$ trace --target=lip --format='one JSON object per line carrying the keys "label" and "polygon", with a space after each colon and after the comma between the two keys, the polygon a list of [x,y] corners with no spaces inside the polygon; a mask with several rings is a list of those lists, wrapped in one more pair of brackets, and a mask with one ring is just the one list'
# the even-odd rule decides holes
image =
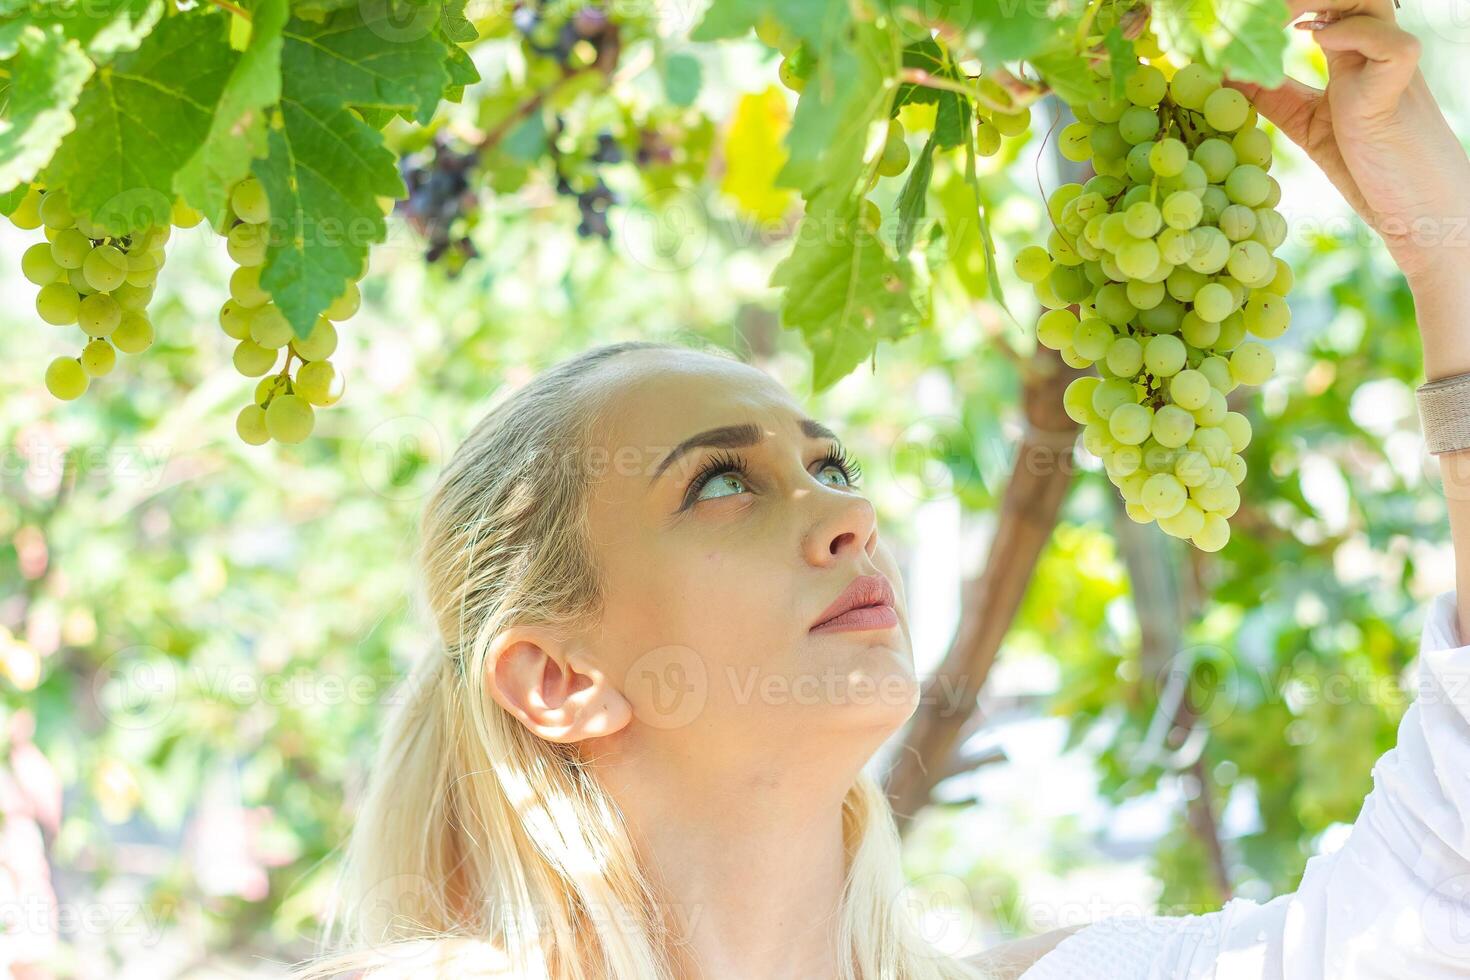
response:
{"label": "lip", "polygon": [[858,630],[886,629],[897,625],[898,619],[895,608],[895,595],[887,577],[877,574],[857,576],[818,617],[809,632],[836,632]]}

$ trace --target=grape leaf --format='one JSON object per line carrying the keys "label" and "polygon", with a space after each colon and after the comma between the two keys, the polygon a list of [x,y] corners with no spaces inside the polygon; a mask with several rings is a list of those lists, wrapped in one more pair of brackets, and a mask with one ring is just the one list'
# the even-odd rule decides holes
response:
{"label": "grape leaf", "polygon": [[[950,66],[938,44],[931,38],[925,38],[904,48],[901,57],[901,65],[905,68],[918,68],[935,76],[950,77]],[[896,105],[901,106],[908,103],[936,103],[941,93],[938,89],[909,82],[900,83],[896,98]]]}
{"label": "grape leaf", "polygon": [[1270,87],[1279,86],[1285,78],[1283,60],[1288,39],[1283,27],[1290,17],[1285,0],[1157,0],[1152,7],[1151,22],[1161,45],[1167,53],[1203,63],[1227,73],[1231,78]]}
{"label": "grape leaf", "polygon": [[972,121],[972,104],[969,98],[953,92],[946,91],[940,93],[933,132],[940,148],[952,148],[958,146],[968,138]]}
{"label": "grape leaf", "polygon": [[401,197],[407,194],[393,153],[385,147],[382,134],[360,120],[334,96],[324,95],[302,100],[293,97],[289,90],[281,99],[279,117],[268,129],[268,155],[254,162],[252,169],[266,189],[270,205],[270,238],[260,284],[271,294],[299,337],[306,335],[324,309],[365,271],[369,246],[385,239],[387,229],[377,196]]}
{"label": "grape leaf", "polygon": [[953,271],[960,284],[971,297],[979,298],[986,295],[989,287],[987,276],[989,265],[975,215],[976,207],[974,192],[961,173],[952,172],[950,177],[935,188],[935,195],[941,210],[941,224],[944,230],[942,245],[945,264]]}
{"label": "grape leaf", "polygon": [[172,178],[209,132],[213,108],[238,56],[226,42],[227,19],[209,10],[164,18],[134,51],[124,53],[94,75],[81,94],[74,111],[77,127],[61,143],[43,174],[46,184],[66,187],[72,207],[102,224],[112,234],[124,234],[165,217],[174,197]]}
{"label": "grape leaf", "polygon": [[665,94],[672,105],[683,107],[692,105],[700,90],[702,79],[701,61],[688,54],[676,53],[668,56],[665,60],[663,73]]}
{"label": "grape leaf", "polygon": [[163,15],[164,0],[61,0],[61,2],[31,3],[28,16],[32,23],[42,26],[54,24],[62,29],[66,36],[76,41],[98,68],[123,51],[135,50],[147,34],[151,32]]}
{"label": "grape leaf", "polygon": [[250,42],[237,61],[215,107],[208,135],[175,177],[174,186],[187,203],[203,213],[212,226],[221,227],[226,217],[229,187],[249,173],[251,160],[266,153],[266,112],[280,97],[281,32],[288,16],[287,0],[259,0],[253,12]]}
{"label": "grape leaf", "polygon": [[1058,38],[1033,54],[1030,60],[1032,65],[1057,95],[1063,100],[1070,103],[1086,103],[1101,94],[1097,76],[1070,38]]}
{"label": "grape leaf", "polygon": [[937,128],[932,133],[910,171],[899,197],[898,206],[898,228],[895,245],[897,253],[904,256],[911,248],[919,223],[924,216],[928,188],[933,172],[933,153],[939,142],[939,133]]}
{"label": "grape leaf", "polygon": [[880,240],[859,223],[859,197],[836,187],[810,202],[797,233],[793,251],[774,270],[770,285],[784,289],[781,312],[784,325],[800,330],[813,354],[813,393],[825,390],[863,361],[882,339],[898,339],[910,330],[921,316],[910,289],[909,263],[891,258]]}
{"label": "grape leaf", "polygon": [[844,29],[851,19],[847,0],[713,0],[701,21],[691,33],[691,40],[708,41],[738,37],[749,31],[765,17],[770,17],[787,28],[799,38],[811,42],[819,52],[825,52],[832,46],[826,43]]}
{"label": "grape leaf", "polygon": [[10,76],[2,100],[4,111],[0,126],[0,188],[9,190],[27,182],[44,166],[74,125],[73,108],[94,68],[75,41],[67,38],[56,24],[43,27],[19,21],[0,26],[0,56],[6,57]]}
{"label": "grape leaf", "polygon": [[478,37],[478,32],[473,23],[466,18],[464,11],[467,0],[447,0],[442,7],[440,21],[437,27],[440,38],[448,53],[446,65],[450,80],[444,92],[444,98],[457,102],[462,98],[464,86],[480,81],[480,74],[468,52],[460,45],[474,42]]}
{"label": "grape leaf", "polygon": [[996,257],[994,245],[982,203],[982,197],[977,174],[974,144],[968,141],[965,145],[966,153],[965,179],[971,190],[973,199],[973,213],[980,238],[983,244],[986,275],[993,300],[1008,314],[1012,314],[1005,300],[1003,290],[996,268]]}
{"label": "grape leaf", "polygon": [[809,200],[830,185],[845,192],[856,184],[863,171],[865,154],[871,141],[873,123],[888,118],[896,93],[900,50],[894,35],[869,23],[853,23],[849,42],[833,47],[829,57],[820,61],[800,97],[787,140],[790,157],[777,178],[781,184],[799,189]]}
{"label": "grape leaf", "polygon": [[1121,100],[1125,98],[1127,80],[1138,66],[1138,59],[1133,44],[1124,37],[1120,28],[1116,25],[1107,32],[1104,38],[1105,47],[1109,57],[1110,77],[1109,96],[1115,100]]}
{"label": "grape leaf", "polygon": [[724,139],[723,156],[725,167],[720,186],[721,191],[732,198],[740,213],[759,222],[775,222],[781,220],[793,204],[794,194],[789,188],[776,186],[775,179],[786,158],[786,151],[781,142],[790,125],[789,101],[782,91],[771,85],[763,91],[743,94],[736,106]]}
{"label": "grape leaf", "polygon": [[[320,24],[294,17],[283,31],[285,42],[281,57],[283,75],[295,78],[350,105],[408,113],[421,124],[430,121],[451,78],[446,65],[450,53],[437,31],[437,16],[431,7],[408,23],[402,23],[383,2],[340,9]],[[434,23],[425,23],[425,16],[436,16]]]}
{"label": "grape leaf", "polygon": [[968,22],[964,24],[967,50],[975,52],[986,65],[1006,60],[1028,59],[1058,30],[1058,22],[1052,18],[1047,4],[1028,0],[971,0],[960,6]]}

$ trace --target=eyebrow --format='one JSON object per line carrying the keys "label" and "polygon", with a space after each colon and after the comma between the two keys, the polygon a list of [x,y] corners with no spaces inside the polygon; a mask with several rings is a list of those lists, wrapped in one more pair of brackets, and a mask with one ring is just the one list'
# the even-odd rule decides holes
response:
{"label": "eyebrow", "polygon": [[[667,467],[684,454],[701,447],[730,448],[747,447],[759,443],[764,437],[759,427],[750,423],[713,428],[690,437],[676,446],[658,466],[648,481],[650,486],[657,481]],[[840,442],[835,433],[826,426],[814,420],[803,418],[798,423],[803,434],[811,438],[825,439]]]}

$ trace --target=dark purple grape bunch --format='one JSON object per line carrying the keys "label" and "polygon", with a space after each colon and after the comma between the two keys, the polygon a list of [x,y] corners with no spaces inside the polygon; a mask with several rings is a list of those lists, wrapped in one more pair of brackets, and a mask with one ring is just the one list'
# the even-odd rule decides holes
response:
{"label": "dark purple grape bunch", "polygon": [[[574,5],[565,1],[517,0],[512,16],[512,24],[525,40],[530,49],[541,55],[552,59],[568,70],[581,70],[591,66],[609,74],[616,64],[619,52],[619,40],[617,28],[605,7],[595,2],[571,9]],[[574,52],[583,41],[592,47],[591,58],[573,59]]]}
{"label": "dark purple grape bunch", "polygon": [[434,263],[448,257],[452,271],[458,271],[467,260],[479,255],[467,232],[478,216],[478,196],[470,184],[471,172],[479,160],[477,151],[456,151],[441,131],[429,149],[402,158],[399,170],[409,191],[407,199],[399,202],[397,207],[416,231],[427,239],[426,260]]}

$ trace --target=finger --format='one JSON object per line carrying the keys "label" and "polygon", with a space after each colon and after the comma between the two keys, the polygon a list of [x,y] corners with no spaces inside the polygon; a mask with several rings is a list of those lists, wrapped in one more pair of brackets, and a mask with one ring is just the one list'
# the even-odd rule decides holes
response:
{"label": "finger", "polygon": [[1393,0],[1287,0],[1290,16],[1288,20],[1294,20],[1303,14],[1329,11],[1338,16],[1345,17],[1356,15],[1367,15],[1381,20],[1394,21],[1395,17]]}
{"label": "finger", "polygon": [[1226,78],[1222,84],[1239,90],[1254,105],[1260,114],[1272,122],[1292,141],[1301,144],[1306,135],[1307,127],[1313,110],[1323,96],[1322,91],[1293,79],[1288,78],[1282,85],[1275,88],[1265,88],[1257,84]]}
{"label": "finger", "polygon": [[1317,43],[1327,52],[1355,53],[1367,60],[1363,72],[1374,81],[1372,92],[1395,97],[1408,83],[1417,69],[1421,48],[1418,38],[1394,25],[1367,15],[1352,15],[1329,23],[1315,22],[1323,26],[1310,28]]}

